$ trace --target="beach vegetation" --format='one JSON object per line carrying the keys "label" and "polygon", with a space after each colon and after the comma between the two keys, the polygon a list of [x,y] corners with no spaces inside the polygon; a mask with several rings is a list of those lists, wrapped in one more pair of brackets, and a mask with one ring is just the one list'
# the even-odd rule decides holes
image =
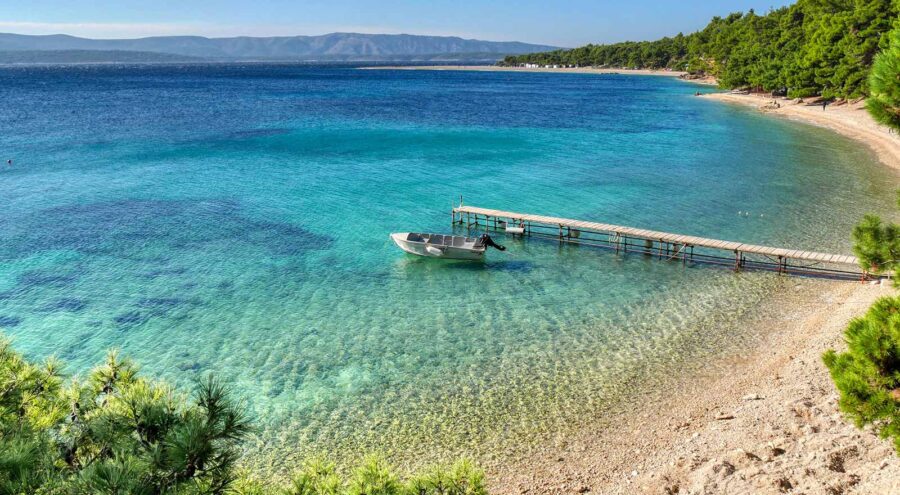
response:
{"label": "beach vegetation", "polygon": [[888,45],[875,59],[871,73],[869,77],[870,97],[866,102],[868,110],[875,120],[889,126],[894,129],[900,130],[900,20],[897,27],[891,32]]}
{"label": "beach vegetation", "polygon": [[886,297],[877,301],[863,317],[853,319],[844,333],[848,348],[846,352],[840,353],[830,350],[824,354],[823,359],[840,394],[839,407],[859,428],[870,424],[884,438],[890,438],[900,454],[900,297]]}
{"label": "beach vegetation", "polygon": [[274,487],[259,480],[257,476],[245,473],[238,477],[231,490],[234,495],[457,495],[486,495],[484,472],[468,460],[461,460],[450,466],[434,467],[412,476],[405,480],[401,479],[382,456],[369,456],[346,477],[342,477],[335,464],[321,457],[315,457],[305,461],[286,486]]}
{"label": "beach vegetation", "polygon": [[869,214],[865,216],[862,222],[853,229],[854,251],[860,261],[860,265],[867,273],[880,274],[897,269],[900,263],[900,226],[889,222],[885,222],[877,216]]}
{"label": "beach vegetation", "polygon": [[210,375],[196,382],[192,394],[184,394],[164,383],[141,376],[135,363],[113,351],[85,377],[65,377],[61,361],[51,358],[39,363],[29,361],[11,347],[10,342],[0,335],[0,495],[36,494],[49,495],[127,494],[136,495],[181,494],[294,495],[480,495],[485,493],[483,472],[467,461],[402,480],[382,457],[371,456],[344,478],[334,464],[320,457],[305,462],[287,484],[260,481],[269,473],[252,473],[240,466],[244,443],[255,429],[244,405],[220,379]]}
{"label": "beach vegetation", "polygon": [[900,2],[885,0],[801,0],[790,6],[771,10],[761,15],[752,10],[714,18],[700,31],[652,41],[583,46],[579,48],[507,57],[501,64],[575,65],[585,67],[671,69],[716,77],[722,87],[751,89],[784,93],[794,98],[820,95],[826,99],[862,97],[869,94],[869,73],[877,53],[888,45],[888,33],[900,10]]}
{"label": "beach vegetation", "polygon": [[[895,286],[900,279],[895,275],[900,269],[900,226],[891,222],[885,222],[878,216],[869,214],[853,229],[852,236],[854,244],[853,250],[859,260],[861,268],[868,273],[877,275],[891,272],[895,273],[894,280]],[[898,191],[898,207],[900,207],[900,191]]]}

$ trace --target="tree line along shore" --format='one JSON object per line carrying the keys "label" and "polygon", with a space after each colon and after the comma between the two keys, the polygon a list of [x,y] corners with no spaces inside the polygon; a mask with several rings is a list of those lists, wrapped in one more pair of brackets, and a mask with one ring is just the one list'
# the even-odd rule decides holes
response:
{"label": "tree line along shore", "polygon": [[654,41],[628,42],[604,45],[588,45],[578,48],[506,57],[500,64],[512,66],[528,64],[641,69],[670,69],[714,76],[724,88],[744,87],[783,92],[791,97],[822,96],[828,98],[856,98],[869,95],[868,73],[877,53],[889,45],[888,35],[900,13],[900,2],[888,0],[800,0],[793,5],[773,10],[762,16],[753,11],[714,18],[704,29],[688,35],[680,34]]}

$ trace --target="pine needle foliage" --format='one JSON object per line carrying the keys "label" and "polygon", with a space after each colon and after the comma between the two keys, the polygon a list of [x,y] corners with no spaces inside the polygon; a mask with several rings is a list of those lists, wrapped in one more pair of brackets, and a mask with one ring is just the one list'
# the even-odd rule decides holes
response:
{"label": "pine needle foliage", "polygon": [[337,474],[336,468],[334,463],[329,462],[322,457],[316,457],[306,461],[299,472],[295,474],[291,481],[289,488],[285,491],[285,495],[341,495],[344,491],[344,484],[342,480]]}
{"label": "pine needle foliage", "polygon": [[407,495],[483,495],[487,493],[484,483],[484,473],[468,461],[462,460],[447,468],[439,468],[428,471],[410,480],[406,491]]}
{"label": "pine needle foliage", "polygon": [[192,398],[179,396],[166,385],[149,381],[139,376],[137,365],[113,351],[108,354],[104,363],[92,370],[85,380],[63,380],[60,362],[52,359],[40,365],[30,363],[12,350],[7,340],[0,341],[0,494],[37,493],[108,494],[225,494],[232,483],[241,441],[250,433],[250,426],[241,403],[233,399],[225,386],[211,376],[198,384]]}
{"label": "pine needle foliage", "polygon": [[184,396],[165,384],[142,377],[135,363],[113,351],[83,379],[63,376],[61,363],[56,358],[33,364],[14,351],[8,341],[0,335],[0,495],[386,495],[486,495],[483,473],[469,462],[461,462],[445,469],[433,469],[404,482],[382,457],[370,456],[345,479],[334,464],[320,457],[306,461],[286,486],[260,481],[260,473],[245,472],[239,466],[242,443],[254,430],[243,403],[236,399],[225,384],[211,375],[196,383],[192,396]]}
{"label": "pine needle foliage", "polygon": [[889,46],[876,57],[868,81],[871,95],[866,104],[868,110],[875,120],[889,126],[894,129],[900,130],[900,22],[897,27],[891,32]]}
{"label": "pine needle foliage", "polygon": [[382,457],[373,455],[366,458],[362,464],[352,474],[348,495],[396,495],[400,493],[402,486],[399,480],[390,467]]}
{"label": "pine needle foliage", "polygon": [[900,296],[879,299],[863,317],[852,320],[844,335],[849,349],[841,354],[829,349],[824,355],[823,359],[840,394],[839,407],[859,427],[872,424],[882,437],[891,439],[900,454]]}
{"label": "pine needle foliage", "polygon": [[[881,274],[893,271],[895,273],[894,280],[895,285],[900,283],[900,277],[895,275],[900,271],[900,225],[889,222],[884,222],[877,216],[869,214],[865,216],[862,222],[855,227],[852,233],[852,237],[854,244],[853,251],[859,259],[861,268],[868,273]],[[900,207],[900,191],[898,191],[898,207]]]}

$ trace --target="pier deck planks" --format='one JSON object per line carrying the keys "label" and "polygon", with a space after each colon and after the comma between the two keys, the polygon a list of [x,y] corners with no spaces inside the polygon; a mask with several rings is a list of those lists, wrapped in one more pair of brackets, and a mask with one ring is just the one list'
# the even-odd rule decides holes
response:
{"label": "pier deck planks", "polygon": [[611,233],[630,238],[705,248],[726,250],[744,254],[751,254],[797,260],[859,266],[858,258],[851,256],[747,244],[736,242],[648,230],[616,225],[545,216],[468,206],[461,206],[453,209],[456,214],[470,214],[488,217],[502,218],[582,230],[588,230],[600,233]]}

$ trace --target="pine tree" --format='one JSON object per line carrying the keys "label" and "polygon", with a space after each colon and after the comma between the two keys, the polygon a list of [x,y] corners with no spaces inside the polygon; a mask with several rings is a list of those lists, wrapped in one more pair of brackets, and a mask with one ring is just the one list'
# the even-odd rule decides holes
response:
{"label": "pine tree", "polygon": [[868,81],[871,95],[867,102],[868,111],[878,121],[900,131],[900,25],[891,32],[889,46],[876,57]]}
{"label": "pine tree", "polygon": [[[896,274],[900,269],[900,226],[892,223],[884,223],[879,217],[870,214],[865,216],[862,222],[853,229],[852,236],[854,243],[854,251],[860,261],[861,268],[868,273],[880,274],[892,271]],[[900,284],[900,277],[894,275],[895,284]],[[898,191],[898,207],[900,207],[900,191]]]}
{"label": "pine tree", "polygon": [[83,381],[61,376],[62,363],[52,358],[41,364],[31,363],[13,350],[8,341],[0,334],[0,495],[40,494],[45,495],[269,495],[486,495],[483,472],[464,460],[448,468],[433,469],[403,482],[383,459],[372,456],[356,469],[348,482],[340,477],[334,464],[319,458],[306,462],[287,488],[261,481],[258,474],[242,473],[238,466],[242,442],[252,430],[242,402],[233,399],[229,389],[213,376],[198,382],[192,398],[181,395],[165,384],[141,377],[136,364],[114,352]]}
{"label": "pine tree", "polygon": [[900,226],[890,223],[885,223],[878,217],[874,215],[866,215],[861,223],[854,228],[852,235],[854,242],[854,252],[860,260],[861,267],[867,272],[874,274],[881,274],[900,266]]}
{"label": "pine tree", "polygon": [[869,310],[865,316],[851,321],[845,333],[848,351],[839,354],[832,350],[825,352],[823,359],[840,394],[839,407],[846,414],[860,427],[870,424],[874,426],[883,438],[890,438],[900,453],[900,297],[879,299]]}

